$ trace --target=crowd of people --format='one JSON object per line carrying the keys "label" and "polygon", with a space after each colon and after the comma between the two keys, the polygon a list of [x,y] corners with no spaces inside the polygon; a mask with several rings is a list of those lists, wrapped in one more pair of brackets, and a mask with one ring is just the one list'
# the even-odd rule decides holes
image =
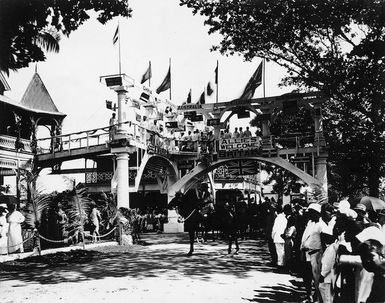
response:
{"label": "crowd of people", "polygon": [[384,255],[385,235],[385,210],[377,211],[367,210],[364,204],[359,203],[352,206],[346,199],[332,205],[328,203],[324,204],[312,203],[308,205],[301,200],[295,200],[291,203],[283,206],[265,199],[264,206],[266,211],[265,218],[265,233],[271,258],[271,264],[291,273],[302,277],[306,292],[305,302],[321,302],[325,303],[342,302],[385,302],[385,266]]}
{"label": "crowd of people", "polygon": [[[162,125],[159,121],[155,120],[150,121],[144,116],[140,129],[137,131],[139,139],[145,142],[164,149],[170,152],[179,151],[210,153],[214,151],[215,145],[215,140],[222,139],[231,139],[248,138],[253,136],[249,126],[244,129],[241,127],[235,127],[233,133],[231,132],[229,127],[222,129],[218,134],[209,128],[200,129],[197,127],[189,127],[184,131],[177,131],[174,129],[168,129]],[[109,122],[110,127],[109,138],[112,141],[114,136],[117,132],[118,126],[116,115],[114,112]],[[253,135],[259,137],[261,142],[260,132],[259,130]]]}

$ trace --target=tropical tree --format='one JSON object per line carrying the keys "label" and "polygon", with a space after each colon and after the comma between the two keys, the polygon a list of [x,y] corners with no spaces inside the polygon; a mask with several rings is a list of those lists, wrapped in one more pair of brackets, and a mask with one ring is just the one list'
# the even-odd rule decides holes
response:
{"label": "tropical tree", "polygon": [[27,66],[31,62],[45,61],[45,57],[44,50],[51,51],[59,51],[59,35],[63,35],[68,36],[81,25],[90,18],[90,10],[96,11],[98,21],[104,24],[116,16],[123,16],[127,17],[131,16],[131,11],[126,0],[105,0],[101,1],[85,0],[46,0],[42,1],[28,0],[2,0],[0,3],[0,43],[1,47],[0,56],[0,70],[9,73],[9,70],[16,70]]}
{"label": "tropical tree", "polygon": [[385,2],[376,0],[282,0],[278,1],[264,0],[246,0],[242,1],[224,0],[203,1],[199,0],[181,0],[181,4],[191,8],[194,14],[198,13],[206,17],[205,24],[209,26],[209,34],[218,33],[223,36],[220,44],[212,47],[224,54],[242,54],[247,61],[257,57],[273,61],[287,69],[288,73],[281,85],[293,84],[304,90],[318,90],[328,97],[323,109],[325,137],[330,147],[329,160],[332,169],[330,179],[340,192],[349,194],[354,187],[378,197],[380,178],[384,173],[385,151],[385,86]]}
{"label": "tropical tree", "polygon": [[81,235],[83,242],[83,248],[85,243],[84,232],[84,228],[86,223],[88,223],[88,218],[90,211],[90,206],[93,201],[89,198],[87,188],[80,184],[74,186],[72,190],[67,192],[63,193],[62,198],[63,206],[68,216],[68,229],[76,232],[73,234],[76,236]]}
{"label": "tropical tree", "polygon": [[272,185],[272,192],[277,194],[279,199],[282,201],[284,195],[289,195],[294,192],[295,193],[299,193],[301,187],[306,185],[301,180],[290,172],[279,167],[273,165],[267,164],[263,164],[263,168],[268,174],[267,179],[262,183],[265,185]]}
{"label": "tropical tree", "polygon": [[27,228],[33,230],[35,239],[34,240],[34,244],[38,249],[40,255],[41,249],[40,240],[39,235],[41,227],[42,219],[42,215],[45,210],[49,208],[52,201],[52,196],[48,194],[44,194],[42,188],[38,189],[36,186],[36,182],[38,177],[38,172],[33,170],[31,171],[23,171],[21,182],[26,183],[25,187],[27,194],[27,202],[25,208],[25,221],[24,223]]}

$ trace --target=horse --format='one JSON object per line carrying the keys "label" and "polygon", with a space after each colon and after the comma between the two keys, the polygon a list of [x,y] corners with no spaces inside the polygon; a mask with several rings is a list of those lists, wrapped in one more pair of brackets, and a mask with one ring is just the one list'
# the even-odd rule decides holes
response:
{"label": "horse", "polygon": [[183,194],[178,192],[170,202],[168,206],[169,209],[176,209],[179,215],[184,218],[184,228],[189,234],[190,249],[187,255],[190,256],[194,253],[194,245],[195,235],[197,231],[201,230],[201,226],[205,230],[215,229],[220,230],[228,237],[228,253],[232,253],[232,243],[235,242],[235,253],[237,254],[239,250],[239,245],[237,237],[238,229],[238,223],[236,213],[233,208],[233,207],[226,203],[222,205],[216,205],[213,212],[209,213],[205,217],[202,213],[202,210],[205,205],[204,199],[199,198],[195,190],[190,190]]}

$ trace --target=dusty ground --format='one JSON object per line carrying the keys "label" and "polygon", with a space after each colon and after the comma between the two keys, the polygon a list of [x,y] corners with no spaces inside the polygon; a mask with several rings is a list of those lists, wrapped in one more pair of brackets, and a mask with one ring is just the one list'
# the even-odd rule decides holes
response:
{"label": "dusty ground", "polygon": [[186,235],[147,235],[143,238],[148,245],[136,245],[132,247],[101,247],[88,252],[81,251],[67,255],[28,261],[22,260],[10,262],[0,265],[0,302],[107,302],[137,302],[179,302],[183,303],[194,302],[299,302],[302,293],[297,286],[299,280],[274,268],[267,266],[268,258],[266,246],[261,240],[246,240],[241,242],[241,252],[237,255],[228,255],[224,242],[212,242],[196,245],[195,255],[188,257],[184,254],[188,251],[188,241]]}

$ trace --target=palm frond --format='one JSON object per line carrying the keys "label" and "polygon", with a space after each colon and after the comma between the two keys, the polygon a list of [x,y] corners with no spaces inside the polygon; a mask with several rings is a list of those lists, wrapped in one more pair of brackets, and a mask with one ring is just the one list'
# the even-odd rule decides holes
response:
{"label": "palm frond", "polygon": [[36,182],[38,177],[38,173],[33,171],[23,170],[20,181],[23,181],[25,184],[25,188],[27,192],[27,198],[25,218],[25,223],[28,228],[35,229],[39,229],[41,222],[41,218],[43,211],[49,207],[52,200],[51,196],[47,194],[43,194],[41,190],[36,189]]}
{"label": "palm frond", "polygon": [[53,30],[43,30],[43,31],[39,33],[36,37],[34,41],[35,43],[36,44],[40,46],[46,50],[50,52],[54,52],[58,53],[59,51],[59,43],[61,38],[58,32],[57,32]]}
{"label": "palm frond", "polygon": [[73,228],[82,227],[82,229],[84,225],[87,221],[90,209],[90,205],[92,201],[88,196],[87,189],[85,188],[74,188],[71,193],[68,197],[67,212],[69,220],[69,227]]}
{"label": "palm frond", "polygon": [[43,213],[43,211],[49,207],[52,200],[51,196],[46,194],[42,194],[36,191],[32,191],[31,199],[27,202],[26,208],[25,219],[25,223],[28,228],[34,229],[38,229],[40,226],[41,221],[41,217]]}

